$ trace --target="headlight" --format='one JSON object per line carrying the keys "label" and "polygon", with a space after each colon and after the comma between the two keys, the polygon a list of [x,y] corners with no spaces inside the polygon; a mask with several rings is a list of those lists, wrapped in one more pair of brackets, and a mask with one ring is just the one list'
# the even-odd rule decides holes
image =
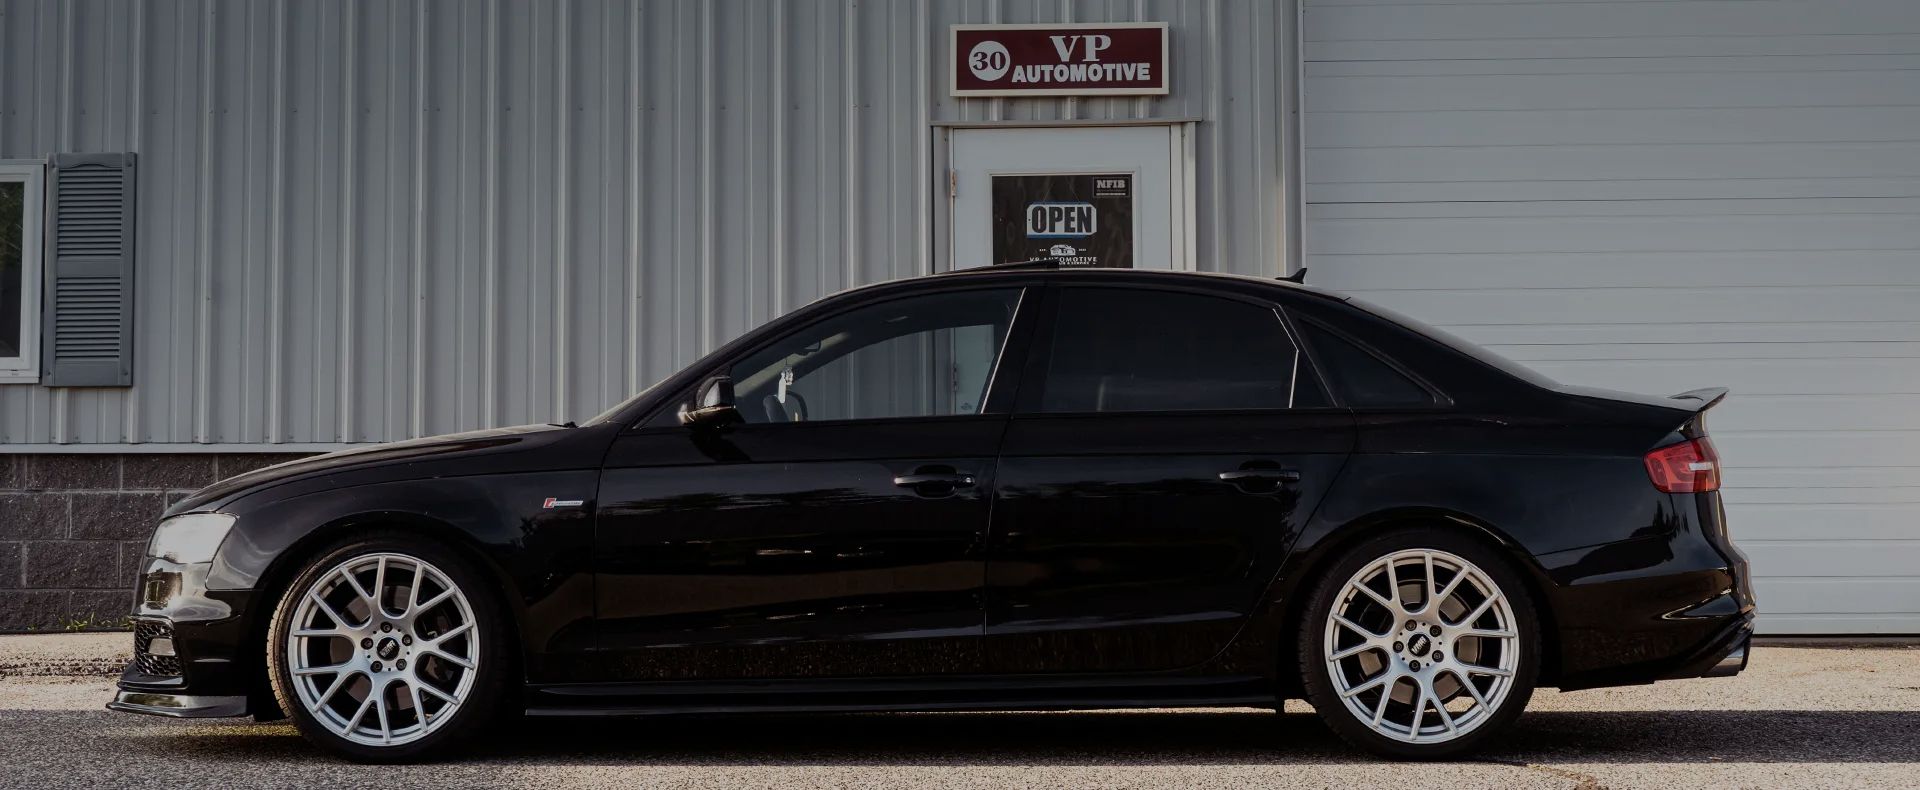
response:
{"label": "headlight", "polygon": [[148,556],[161,558],[181,564],[210,562],[235,520],[233,516],[220,513],[188,513],[163,520],[156,529],[147,551]]}

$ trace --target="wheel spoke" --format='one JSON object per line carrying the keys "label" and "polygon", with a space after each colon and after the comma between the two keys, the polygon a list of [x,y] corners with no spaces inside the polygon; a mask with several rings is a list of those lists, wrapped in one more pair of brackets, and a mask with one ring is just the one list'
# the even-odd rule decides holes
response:
{"label": "wheel spoke", "polygon": [[379,693],[375,695],[377,715],[381,731],[381,735],[383,743],[391,741],[392,735],[385,697],[384,688]]}
{"label": "wheel spoke", "polygon": [[416,678],[409,678],[406,683],[409,690],[417,721],[423,731],[429,725],[429,719],[421,693],[421,682]]}
{"label": "wheel spoke", "polygon": [[324,692],[319,695],[316,707],[324,707],[334,694],[344,687],[349,680],[355,676],[354,672],[343,671],[337,674],[333,681]]}
{"label": "wheel spoke", "polygon": [[1424,685],[1416,681],[1416,694],[1413,709],[1413,716],[1409,728],[1409,732],[1412,738],[1418,739],[1424,716],[1427,698],[1427,692]]}
{"label": "wheel spoke", "polygon": [[466,669],[473,669],[476,665],[470,660],[436,648],[424,648],[419,651],[422,655],[431,655]]}
{"label": "wheel spoke", "polygon": [[441,699],[450,705],[457,704],[459,700],[453,696],[443,691],[430,683],[422,682],[419,687],[421,691],[425,692]]}
{"label": "wheel spoke", "polygon": [[320,596],[317,589],[309,593],[309,598],[334,622],[337,628],[344,629],[354,624],[345,618]]}
{"label": "wheel spoke", "polygon": [[1462,669],[1471,674],[1483,675],[1499,677],[1511,677],[1513,673],[1509,670],[1493,667],[1461,663]]}
{"label": "wheel spoke", "polygon": [[323,674],[345,674],[355,666],[355,662],[350,661],[342,663],[330,665],[311,667],[296,668],[292,670],[292,674],[297,677],[304,677]]}
{"label": "wheel spoke", "polygon": [[1375,591],[1368,584],[1360,584],[1357,588],[1381,605],[1391,610],[1397,610],[1397,604],[1393,601]]}
{"label": "wheel spoke", "polygon": [[1350,698],[1380,686],[1390,680],[1397,678],[1398,674],[1390,670],[1382,672],[1366,682],[1342,692],[1341,697]]}
{"label": "wheel spoke", "polygon": [[345,734],[350,735],[357,730],[361,721],[369,709],[373,706],[375,695],[370,693],[356,710],[355,714],[349,719],[345,727]]}
{"label": "wheel spoke", "polygon": [[1459,669],[1450,668],[1446,670],[1455,677],[1468,691],[1480,707],[1484,709],[1490,707],[1487,701],[1468,675]]}
{"label": "wheel spoke", "polygon": [[1330,660],[1339,661],[1370,650],[1380,649],[1379,647],[1371,642],[1367,642],[1342,650],[1328,657]]}
{"label": "wheel spoke", "polygon": [[1403,613],[1406,609],[1401,603],[1401,595],[1398,583],[1396,570],[1397,560],[1390,558],[1387,563],[1387,572],[1393,608],[1396,610],[1396,614]]}
{"label": "wheel spoke", "polygon": [[1449,599],[1467,577],[1467,573],[1463,570],[1456,572],[1455,576],[1448,583],[1436,596],[1436,603]]}
{"label": "wheel spoke", "polygon": [[1516,637],[1518,633],[1508,630],[1470,629],[1458,635],[1464,637],[1497,638],[1502,639]]}
{"label": "wheel spoke", "polygon": [[1363,635],[1371,639],[1380,638],[1382,634],[1371,631],[1363,627],[1341,615],[1335,614],[1333,617],[1334,622],[1355,632]]}
{"label": "wheel spoke", "polygon": [[452,588],[448,588],[437,594],[426,602],[418,604],[408,615],[414,615],[428,610],[447,600],[453,596],[455,592]]}
{"label": "wheel spoke", "polygon": [[378,561],[373,591],[372,602],[375,612],[381,615],[385,615],[386,611],[384,607],[385,579],[387,564],[387,557],[381,556]]}
{"label": "wheel spoke", "polygon": [[1451,733],[1457,732],[1457,726],[1451,714],[1445,707],[1445,703],[1436,695],[1429,695],[1433,702],[1433,706],[1444,727]]}
{"label": "wheel spoke", "polygon": [[1432,552],[1425,552],[1423,557],[1425,565],[1426,581],[1425,592],[1426,598],[1422,611],[1432,610],[1437,604],[1438,600],[1436,596],[1435,571]]}
{"label": "wheel spoke", "polygon": [[358,579],[356,574],[349,569],[342,570],[342,574],[351,586],[360,597],[371,602],[375,602],[375,595],[364,587]]}
{"label": "wheel spoke", "polygon": [[1453,624],[1456,626],[1470,626],[1494,606],[1499,599],[1490,595],[1475,609],[1469,615]]}
{"label": "wheel spoke", "polygon": [[291,632],[290,636],[297,638],[351,638],[350,634],[343,629],[302,629]]}
{"label": "wheel spoke", "polygon": [[1392,688],[1389,687],[1382,690],[1373,712],[1372,725],[1376,727],[1383,721],[1387,707],[1391,700],[1392,692]]}
{"label": "wheel spoke", "polygon": [[426,649],[437,649],[443,643],[473,629],[473,622],[465,622],[437,635],[431,639],[426,641]]}

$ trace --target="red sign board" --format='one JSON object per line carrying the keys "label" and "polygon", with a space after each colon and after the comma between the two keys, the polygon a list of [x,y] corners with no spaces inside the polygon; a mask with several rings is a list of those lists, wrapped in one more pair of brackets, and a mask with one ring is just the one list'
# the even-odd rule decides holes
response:
{"label": "red sign board", "polygon": [[956,96],[1166,95],[1169,91],[1167,23],[1092,23],[1040,25],[954,25],[951,29],[951,93]]}

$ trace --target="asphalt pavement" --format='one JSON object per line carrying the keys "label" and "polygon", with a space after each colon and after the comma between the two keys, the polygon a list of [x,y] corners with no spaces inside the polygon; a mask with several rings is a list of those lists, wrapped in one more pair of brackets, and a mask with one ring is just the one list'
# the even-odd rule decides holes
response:
{"label": "asphalt pavement", "polygon": [[374,787],[390,790],[417,787],[729,787],[1312,787],[1469,788],[1920,787],[1920,649],[1901,645],[1851,649],[1759,647],[1748,672],[1731,679],[1675,681],[1651,686],[1567,693],[1540,691],[1512,734],[1472,762],[1415,764],[1377,761],[1343,746],[1296,700],[1281,714],[1260,710],[895,714],[561,721],[538,720],[505,729],[459,759],[434,764],[391,767],[360,766],[325,757],[304,743],[289,725],[233,720],[167,720],[104,711],[112,683],[92,672],[103,662],[47,646],[53,638],[0,637],[0,787]]}

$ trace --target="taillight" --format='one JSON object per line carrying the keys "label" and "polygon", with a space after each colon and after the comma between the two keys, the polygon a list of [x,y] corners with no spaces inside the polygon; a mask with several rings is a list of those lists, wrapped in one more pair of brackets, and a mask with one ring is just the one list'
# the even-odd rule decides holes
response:
{"label": "taillight", "polygon": [[1703,437],[1652,450],[1643,458],[1653,484],[1660,490],[1669,493],[1715,492],[1720,486],[1719,459],[1710,439]]}

